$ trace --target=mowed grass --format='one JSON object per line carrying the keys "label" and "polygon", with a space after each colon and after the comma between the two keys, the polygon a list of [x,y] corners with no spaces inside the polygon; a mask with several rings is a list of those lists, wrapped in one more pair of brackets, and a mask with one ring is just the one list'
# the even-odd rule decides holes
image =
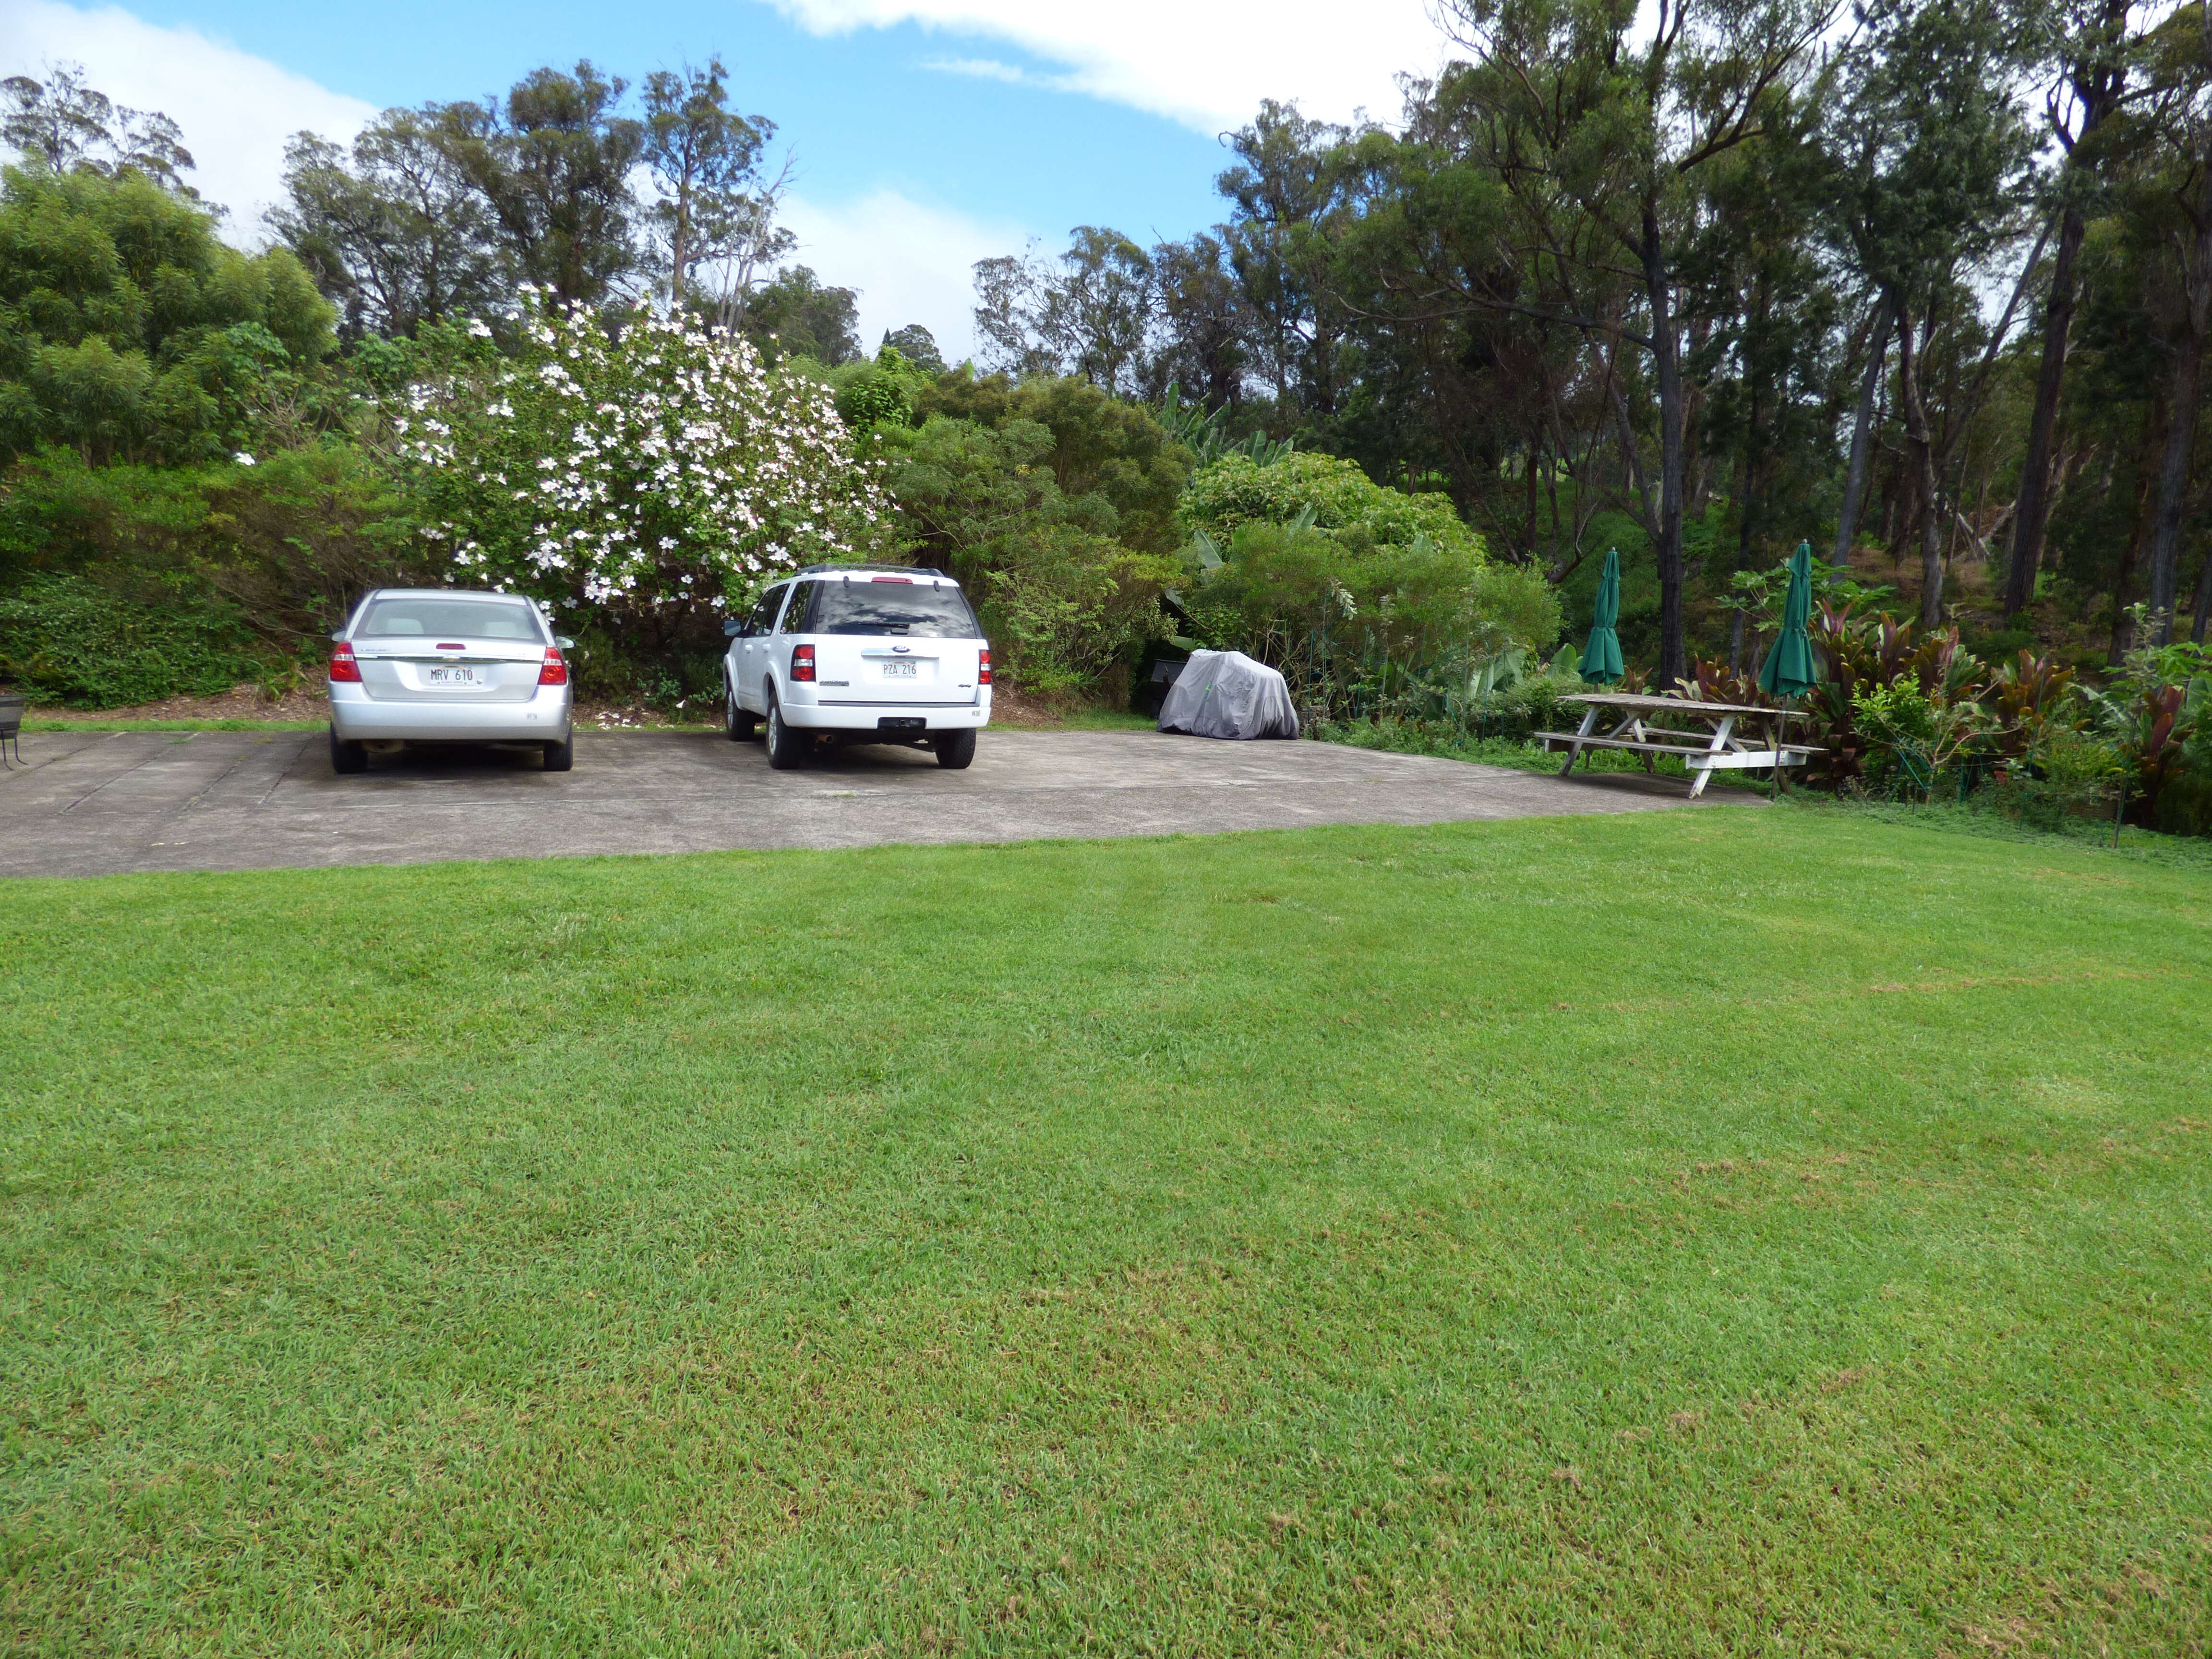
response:
{"label": "mowed grass", "polygon": [[0,1121],[0,1620],[16,1649],[57,1653],[2203,1654],[2212,1638],[2212,889],[2203,872],[1783,811],[1711,811],[1154,841],[13,883],[0,921],[9,989]]}

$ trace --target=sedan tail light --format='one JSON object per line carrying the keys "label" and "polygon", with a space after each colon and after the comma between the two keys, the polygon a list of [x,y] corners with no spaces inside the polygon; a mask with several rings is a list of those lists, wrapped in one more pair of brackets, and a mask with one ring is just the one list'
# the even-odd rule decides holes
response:
{"label": "sedan tail light", "polygon": [[815,682],[816,677],[815,647],[806,644],[799,644],[793,648],[790,668],[791,678],[795,682]]}
{"label": "sedan tail light", "polygon": [[361,671],[349,642],[340,641],[335,646],[328,668],[328,679],[333,683],[362,683]]}
{"label": "sedan tail light", "polygon": [[979,651],[977,674],[977,685],[981,686],[990,686],[993,683],[991,653],[988,647],[985,647]]}
{"label": "sedan tail light", "polygon": [[568,670],[561,650],[556,647],[547,647],[538,682],[539,685],[566,685],[568,682]]}

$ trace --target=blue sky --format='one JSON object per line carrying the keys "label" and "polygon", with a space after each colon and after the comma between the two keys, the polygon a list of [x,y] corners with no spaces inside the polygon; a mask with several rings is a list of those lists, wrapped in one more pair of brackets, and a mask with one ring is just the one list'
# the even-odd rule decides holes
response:
{"label": "blue sky", "polygon": [[343,138],[377,108],[495,94],[535,66],[586,58],[628,78],[719,52],[729,67],[738,106],[771,118],[799,166],[788,221],[804,244],[798,257],[829,280],[860,287],[864,330],[921,320],[957,352],[969,344],[967,270],[975,258],[1019,250],[1030,237],[1056,248],[1077,223],[1108,223],[1142,240],[1185,236],[1219,216],[1212,180],[1228,159],[1217,135],[1249,118],[1262,95],[1298,100],[1310,112],[1342,119],[1361,106],[1385,118],[1397,108],[1393,73],[1431,70],[1442,44],[1421,0],[1381,0],[1357,9],[1309,0],[678,0],[623,8],[557,0],[389,0],[374,6],[256,0],[137,0],[127,5],[72,6],[64,0],[9,0],[0,21],[0,75],[73,59],[120,101],[175,115],[202,164],[195,182],[232,209],[230,234],[251,241],[277,185],[283,135],[305,127]]}

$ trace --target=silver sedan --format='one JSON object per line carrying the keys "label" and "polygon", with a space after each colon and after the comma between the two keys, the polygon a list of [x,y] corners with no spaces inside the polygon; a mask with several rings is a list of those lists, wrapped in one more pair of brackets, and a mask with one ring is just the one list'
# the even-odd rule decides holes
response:
{"label": "silver sedan", "polygon": [[382,588],[367,595],[334,639],[329,672],[331,763],[340,774],[365,771],[370,748],[431,743],[526,743],[541,747],[549,772],[573,768],[572,686],[563,649],[574,644],[554,635],[542,610],[526,597],[484,592]]}

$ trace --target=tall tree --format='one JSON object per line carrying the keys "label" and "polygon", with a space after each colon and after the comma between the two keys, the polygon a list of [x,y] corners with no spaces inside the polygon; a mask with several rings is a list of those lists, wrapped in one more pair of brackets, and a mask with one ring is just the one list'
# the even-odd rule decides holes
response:
{"label": "tall tree", "polygon": [[[1863,10],[1864,33],[1847,64],[1832,142],[1835,155],[1830,218],[1841,249],[1878,293],[1882,311],[1893,320],[1898,348],[1897,404],[1905,435],[1905,462],[1922,556],[1921,621],[1930,627],[1942,620],[1946,533],[1943,483],[1954,444],[1966,429],[1963,408],[1940,423],[1930,416],[1929,356],[1945,325],[1978,343],[1978,312],[1959,286],[2018,236],[2033,138],[2007,91],[2019,59],[2013,21],[1992,0],[1885,0]],[[1996,342],[1988,342],[1984,360],[1992,362]]]}
{"label": "tall tree", "polygon": [[410,110],[392,110],[368,124],[347,152],[311,133],[298,134],[286,149],[287,202],[270,212],[270,227],[313,272],[321,290],[342,309],[346,335],[411,335],[422,323],[476,314],[501,307],[512,297],[511,282],[489,209],[447,142],[445,126]]}
{"label": "tall tree", "polygon": [[2008,621],[2033,599],[2050,512],[2053,443],[2076,300],[2077,262],[2087,230],[2089,204],[2099,183],[2103,135],[2127,92],[2130,17],[2135,0],[2067,0],[2056,13],[2057,27],[2050,51],[2057,75],[2046,103],[2050,130],[2065,155],[2056,181],[2059,225],[2045,308],[2042,348],[2014,522],[2014,533],[2004,594],[2004,614]]}
{"label": "tall tree", "polygon": [[1686,673],[1684,529],[1692,391],[1684,378],[1686,260],[1698,228],[1697,186],[1701,173],[1740,146],[1761,139],[1834,12],[1827,0],[1659,0],[1648,32],[1624,0],[1450,0],[1446,15],[1475,58],[1464,94],[1486,118],[1468,126],[1513,204],[1520,234],[1559,264],[1601,278],[1625,270],[1636,284],[1642,311],[1633,320],[1562,312],[1559,320],[1610,333],[1648,358],[1657,423],[1657,490],[1650,523],[1661,589],[1658,678],[1668,684]]}
{"label": "tall tree", "polygon": [[786,269],[744,297],[744,330],[775,357],[805,356],[832,367],[853,362],[858,356],[857,295],[854,289],[824,284],[811,268],[801,265]]}
{"label": "tall tree", "polygon": [[44,82],[20,74],[0,82],[0,141],[15,149],[24,158],[58,173],[82,167],[111,177],[127,168],[162,187],[191,196],[180,174],[196,167],[176,123],[166,114],[122,106],[88,84],[82,65],[66,64],[50,68]]}
{"label": "tall tree", "polygon": [[428,107],[425,115],[439,124],[443,141],[488,204],[517,276],[566,306],[595,306],[614,297],[642,263],[635,234],[638,207],[629,182],[646,148],[644,124],[616,112],[628,83],[604,76],[586,60],[572,75],[542,67],[517,84],[498,107],[465,103]]}
{"label": "tall tree", "polygon": [[[2156,118],[2170,150],[2170,244],[2179,270],[2182,302],[2171,350],[2171,375],[2164,399],[2167,413],[2150,544],[2148,601],[2155,643],[2171,642],[2179,594],[2180,542],[2189,499],[2208,334],[2212,334],[2212,6],[2199,2],[2192,15],[2179,14],[2161,31],[2156,68],[2161,85]],[[2206,605],[2198,601],[2193,636],[2204,638]]]}
{"label": "tall tree", "polygon": [[703,262],[726,259],[753,229],[761,205],[760,157],[775,127],[763,117],[738,115],[728,107],[726,66],[715,57],[704,68],[654,71],[644,82],[643,157],[659,191],[650,210],[664,283],[672,302],[681,309],[690,301],[695,269]]}
{"label": "tall tree", "polygon": [[1135,395],[1146,389],[1151,377],[1149,352],[1157,301],[1152,259],[1130,239],[1109,228],[1079,225],[1072,234],[1069,246],[1057,259],[1007,256],[981,261],[975,267],[977,297],[975,316],[989,366],[1021,376],[1073,374],[1106,390]]}

